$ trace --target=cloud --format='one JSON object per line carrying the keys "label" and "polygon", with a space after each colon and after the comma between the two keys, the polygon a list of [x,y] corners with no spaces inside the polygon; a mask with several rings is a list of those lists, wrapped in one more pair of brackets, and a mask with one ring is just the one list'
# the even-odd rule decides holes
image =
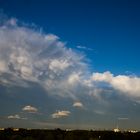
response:
{"label": "cloud", "polygon": [[32,106],[28,105],[24,107],[23,106],[22,110],[30,113],[34,113],[38,112],[38,109]]}
{"label": "cloud", "polygon": [[[92,73],[86,62],[86,58],[81,54],[76,52],[70,48],[67,47],[66,43],[62,42],[59,37],[53,34],[49,34],[41,32],[30,27],[17,23],[19,22],[16,18],[12,18],[4,21],[3,24],[0,24],[0,84],[4,86],[19,86],[26,87],[30,86],[30,82],[34,82],[46,90],[46,93],[50,95],[58,95],[62,97],[68,97],[72,98],[76,100],[82,95],[88,96],[91,95],[100,98],[101,93],[106,93],[107,88],[103,86],[103,82],[113,91],[118,91],[119,95],[125,95],[134,98],[140,98],[140,78],[136,76],[120,75],[114,76],[111,72],[107,72],[101,73],[95,72]],[[86,47],[82,46],[77,46],[77,48],[86,49]]]}
{"label": "cloud", "polygon": [[0,63],[0,71],[1,73],[6,71],[7,67],[6,69],[6,63],[5,62],[1,60]]}
{"label": "cloud", "polygon": [[119,116],[118,120],[129,120],[129,118],[123,117],[124,118],[120,117]]}
{"label": "cloud", "polygon": [[75,102],[73,105],[73,107],[82,108],[83,108],[83,104],[82,103],[78,101],[79,102]]}
{"label": "cloud", "polygon": [[69,67],[71,65],[70,62],[69,62],[66,60],[61,60],[53,59],[55,60],[51,60],[49,67],[49,69],[53,71],[53,72],[57,74],[62,71],[63,71]]}
{"label": "cloud", "polygon": [[15,18],[10,18],[12,19],[7,20],[5,24],[12,26],[17,26],[17,19]]}
{"label": "cloud", "polygon": [[108,72],[100,73],[93,73],[92,77],[92,81],[101,82],[99,83],[104,82],[106,83],[114,89],[120,91],[118,92],[127,96],[139,98],[140,96],[140,78],[135,76],[130,76],[122,75],[114,76],[111,72],[107,71]]}
{"label": "cloud", "polygon": [[6,118],[11,119],[26,119],[28,118],[23,118],[21,117],[17,114],[13,115],[10,115]]}
{"label": "cloud", "polygon": [[91,48],[85,47],[87,46],[82,46],[78,45],[77,48],[80,49],[91,51],[93,51],[93,49]]}
{"label": "cloud", "polygon": [[96,110],[93,112],[100,115],[104,115],[106,113],[104,111],[100,110]]}
{"label": "cloud", "polygon": [[72,49],[68,48],[64,42],[60,41],[59,37],[53,34],[46,34],[24,25],[18,24],[18,20],[13,18],[4,22],[0,27],[0,39],[1,37],[0,44],[0,83],[6,86],[10,85],[11,86],[23,86],[25,87],[30,86],[28,82],[36,82],[45,89],[47,93],[52,95],[57,94],[60,96],[73,96],[74,98],[74,93],[72,93],[75,89],[74,85],[76,82],[78,83],[81,75],[84,74],[87,68],[87,64],[82,60],[84,60],[84,56],[80,54],[73,51]]}
{"label": "cloud", "polygon": [[58,111],[52,114],[52,118],[57,118],[68,117],[70,115],[70,111]]}

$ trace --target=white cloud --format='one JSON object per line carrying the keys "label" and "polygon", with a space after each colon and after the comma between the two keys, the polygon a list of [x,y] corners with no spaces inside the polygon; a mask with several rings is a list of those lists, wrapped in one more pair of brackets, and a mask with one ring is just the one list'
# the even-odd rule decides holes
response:
{"label": "white cloud", "polygon": [[83,108],[83,104],[80,102],[78,101],[74,103],[73,106],[74,107]]}
{"label": "white cloud", "polygon": [[28,105],[22,108],[23,111],[26,111],[30,113],[35,113],[39,110],[38,109],[32,106]]}
{"label": "white cloud", "polygon": [[116,90],[120,91],[119,92],[124,94],[125,95],[133,97],[140,97],[140,79],[139,77],[135,77],[123,75],[114,76],[112,73],[108,72],[103,72],[105,73],[93,73],[92,78],[93,81],[100,82],[105,82],[109,84],[110,86]]}
{"label": "white cloud", "polygon": [[[53,34],[45,34],[30,28],[26,26],[19,26],[17,20],[12,18],[8,20],[5,24],[0,26],[0,39],[1,37],[0,44],[0,74],[2,78],[0,78],[0,83],[8,86],[8,84],[16,86],[24,86],[30,83],[27,81],[35,82],[42,86],[46,90],[48,94],[57,94],[61,96],[73,96],[75,90],[73,85],[77,82],[81,75],[86,73],[87,66],[83,59],[84,56],[74,52],[73,50],[67,47],[65,43],[59,40],[59,37]],[[82,73],[80,75],[76,73]],[[5,76],[6,73],[9,76]]]}
{"label": "white cloud", "polygon": [[[65,43],[59,40],[59,37],[53,34],[46,34],[25,26],[18,25],[18,20],[12,18],[0,26],[0,84],[7,86],[23,86],[25,87],[30,86],[29,82],[35,82],[44,88],[48,94],[53,95],[57,94],[62,97],[70,97],[77,100],[77,95],[85,94],[86,95],[93,95],[99,98],[98,93],[102,93],[106,90],[98,83],[106,82],[112,88],[112,90],[116,90],[125,95],[136,98],[140,98],[140,78],[135,76],[130,76],[122,75],[114,76],[111,72],[97,73],[90,74],[90,70],[84,59],[84,56],[78,53],[67,47]],[[81,46],[76,47],[85,49],[87,47]]]}
{"label": "white cloud", "polygon": [[28,118],[23,118],[21,117],[17,114],[13,115],[10,115],[6,118],[11,119],[26,119]]}
{"label": "white cloud", "polygon": [[20,116],[16,114],[17,115],[12,115],[8,116],[8,119],[20,119]]}
{"label": "white cloud", "polygon": [[112,80],[113,74],[111,74],[111,73],[107,71],[108,72],[100,73],[93,73],[92,78],[93,81],[101,81],[110,82]]}
{"label": "white cloud", "polygon": [[52,114],[52,118],[57,118],[68,117],[70,115],[70,111],[58,111]]}

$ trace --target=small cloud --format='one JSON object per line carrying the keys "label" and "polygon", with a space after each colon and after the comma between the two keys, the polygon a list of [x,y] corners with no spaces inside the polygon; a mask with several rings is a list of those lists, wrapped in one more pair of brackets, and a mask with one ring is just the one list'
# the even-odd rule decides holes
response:
{"label": "small cloud", "polygon": [[29,105],[24,107],[21,109],[24,111],[26,111],[30,113],[35,113],[39,110],[38,109],[32,106]]}
{"label": "small cloud", "polygon": [[56,118],[67,117],[70,115],[70,111],[58,111],[52,114],[52,118]]}
{"label": "small cloud", "polygon": [[11,119],[26,119],[28,118],[23,118],[21,117],[17,114],[13,115],[10,115],[6,118]]}
{"label": "small cloud", "polygon": [[106,113],[100,110],[96,110],[93,112],[100,115],[104,115]]}
{"label": "small cloud", "polygon": [[80,46],[80,45],[76,47],[79,49],[87,50],[90,51],[94,51],[92,50],[94,49],[83,46]]}
{"label": "small cloud", "polygon": [[118,120],[129,120],[129,118],[125,117],[119,117]]}
{"label": "small cloud", "polygon": [[73,105],[73,107],[82,108],[83,108],[83,104],[82,103],[78,101],[79,102],[75,102]]}

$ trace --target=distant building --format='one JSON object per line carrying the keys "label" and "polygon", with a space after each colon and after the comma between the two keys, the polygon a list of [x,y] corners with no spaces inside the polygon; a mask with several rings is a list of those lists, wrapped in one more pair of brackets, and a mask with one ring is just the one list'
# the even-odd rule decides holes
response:
{"label": "distant building", "polygon": [[72,131],[72,129],[66,129],[66,131]]}
{"label": "distant building", "polygon": [[13,128],[13,131],[19,131],[19,128]]}
{"label": "distant building", "polygon": [[117,127],[116,129],[115,127],[114,132],[120,132],[120,131]]}
{"label": "distant building", "polygon": [[135,130],[130,130],[127,132],[136,133],[139,131]]}
{"label": "distant building", "polygon": [[0,132],[1,131],[5,130],[5,128],[0,128]]}
{"label": "distant building", "polygon": [[117,126],[114,130],[114,132],[120,132],[119,127],[118,129],[118,124]]}

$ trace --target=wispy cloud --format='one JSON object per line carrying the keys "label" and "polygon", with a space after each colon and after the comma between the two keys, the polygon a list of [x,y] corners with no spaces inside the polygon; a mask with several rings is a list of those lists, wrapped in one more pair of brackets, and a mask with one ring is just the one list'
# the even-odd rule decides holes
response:
{"label": "wispy cloud", "polygon": [[70,111],[58,111],[52,114],[52,118],[56,118],[54,119],[58,118],[67,117],[70,115]]}
{"label": "wispy cloud", "polygon": [[129,118],[125,117],[119,117],[118,120],[129,120]]}
{"label": "wispy cloud", "polygon": [[89,51],[93,51],[93,49],[91,48],[89,48],[85,46],[80,46],[80,45],[76,47],[79,49],[88,50]]}
{"label": "wispy cloud", "polygon": [[106,113],[104,111],[100,110],[96,110],[93,112],[100,115],[104,115]]}

